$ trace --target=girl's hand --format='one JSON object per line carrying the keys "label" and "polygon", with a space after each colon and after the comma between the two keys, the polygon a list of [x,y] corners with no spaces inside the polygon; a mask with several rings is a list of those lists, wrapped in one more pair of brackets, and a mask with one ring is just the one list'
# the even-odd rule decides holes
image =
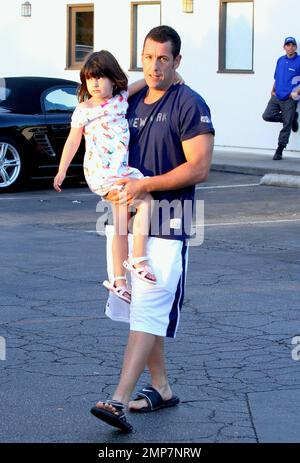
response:
{"label": "girl's hand", "polygon": [[181,85],[185,83],[185,82],[181,75],[176,71],[175,73],[174,82],[173,80],[173,85],[179,84]]}
{"label": "girl's hand", "polygon": [[58,172],[58,173],[54,179],[53,185],[54,189],[58,192],[61,192],[61,188],[60,187],[62,184],[65,178],[66,175],[67,174]]}

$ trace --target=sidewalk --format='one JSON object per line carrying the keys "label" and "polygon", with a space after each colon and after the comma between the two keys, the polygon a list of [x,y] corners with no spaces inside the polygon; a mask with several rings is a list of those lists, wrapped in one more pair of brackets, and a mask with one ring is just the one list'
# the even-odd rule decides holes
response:
{"label": "sidewalk", "polygon": [[240,173],[258,175],[272,174],[300,176],[300,158],[294,157],[290,155],[283,155],[283,159],[280,161],[273,161],[271,152],[270,155],[259,155],[251,153],[222,151],[215,149],[214,151],[212,163],[212,170],[217,171]]}

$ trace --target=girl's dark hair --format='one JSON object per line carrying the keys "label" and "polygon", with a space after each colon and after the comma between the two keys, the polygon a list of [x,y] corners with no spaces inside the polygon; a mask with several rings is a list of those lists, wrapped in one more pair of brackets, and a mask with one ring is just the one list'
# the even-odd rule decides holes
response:
{"label": "girl's dark hair", "polygon": [[179,35],[172,27],[165,25],[160,25],[150,30],[146,36],[144,42],[143,48],[145,47],[145,43],[148,38],[152,40],[160,43],[164,43],[170,41],[172,48],[172,54],[175,59],[179,55],[181,47],[181,40]]}
{"label": "girl's dark hair", "polygon": [[80,78],[81,84],[78,90],[78,98],[80,102],[84,101],[91,97],[87,89],[86,79],[93,78],[107,77],[113,84],[113,96],[119,93],[123,90],[127,90],[128,84],[128,79],[118,62],[110,52],[105,50],[91,53],[86,59],[80,71]]}

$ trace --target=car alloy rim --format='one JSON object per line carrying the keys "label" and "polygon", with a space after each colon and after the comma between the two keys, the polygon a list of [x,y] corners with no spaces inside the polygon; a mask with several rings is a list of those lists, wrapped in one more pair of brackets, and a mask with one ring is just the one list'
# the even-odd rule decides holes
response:
{"label": "car alloy rim", "polygon": [[19,154],[15,147],[10,144],[6,142],[0,142],[0,188],[8,187],[13,184],[18,177],[20,172],[21,166],[21,162]]}

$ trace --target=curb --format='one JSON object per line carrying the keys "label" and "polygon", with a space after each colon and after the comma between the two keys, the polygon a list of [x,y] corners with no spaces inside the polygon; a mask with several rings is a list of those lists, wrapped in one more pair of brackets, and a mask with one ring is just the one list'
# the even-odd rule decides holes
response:
{"label": "curb", "polygon": [[243,166],[235,165],[217,164],[213,163],[211,166],[211,171],[221,172],[234,173],[246,174],[253,175],[262,175],[270,171],[271,170],[264,169],[257,167]]}
{"label": "curb", "polygon": [[[259,175],[271,174],[278,175],[278,169],[267,166],[257,166],[244,165],[236,163],[237,164],[227,164],[223,163],[213,162],[211,166],[212,171],[232,173],[237,173],[244,174],[260,176]],[[281,173],[283,171],[285,176],[295,176],[295,169],[291,169],[287,168],[283,169],[281,164]]]}
{"label": "curb", "polygon": [[300,176],[290,175],[276,174],[272,174],[268,173],[270,174],[265,174],[260,181],[260,185],[275,186],[280,186],[296,188],[300,188]]}

